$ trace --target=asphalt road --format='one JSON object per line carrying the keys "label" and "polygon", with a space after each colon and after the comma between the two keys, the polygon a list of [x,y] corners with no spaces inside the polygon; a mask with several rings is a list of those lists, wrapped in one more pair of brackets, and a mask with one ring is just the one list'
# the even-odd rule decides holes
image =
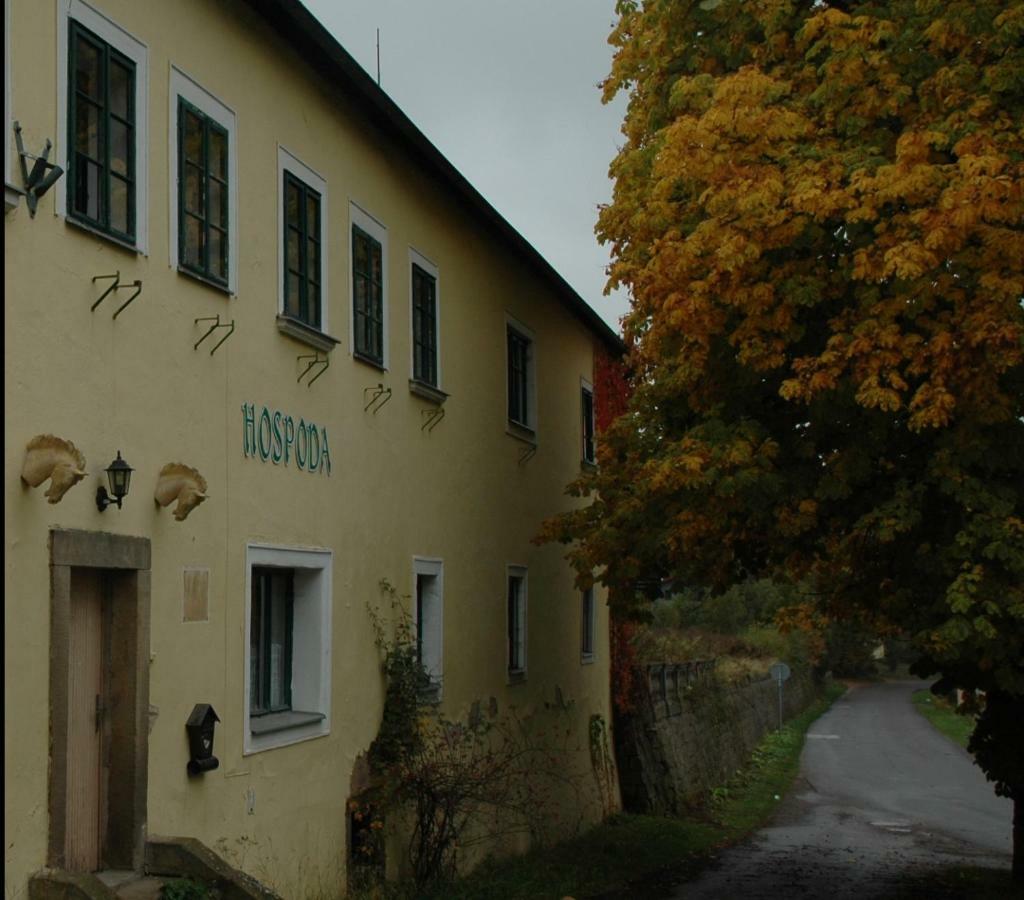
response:
{"label": "asphalt road", "polygon": [[769,824],[745,842],[724,852],[698,880],[676,886],[663,896],[679,900],[740,898],[744,900],[814,898],[838,900],[892,897],[904,878],[953,863],[1006,868],[1010,866],[1012,803],[997,796],[968,754],[936,731],[912,706],[911,694],[928,683],[905,681],[854,686],[809,729],[797,782]]}

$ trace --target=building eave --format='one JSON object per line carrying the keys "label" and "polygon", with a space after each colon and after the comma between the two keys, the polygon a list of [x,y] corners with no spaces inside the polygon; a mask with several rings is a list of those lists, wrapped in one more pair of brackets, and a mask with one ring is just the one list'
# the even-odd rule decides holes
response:
{"label": "building eave", "polygon": [[342,89],[347,99],[356,104],[374,125],[408,152],[428,175],[436,179],[464,203],[470,211],[549,285],[566,308],[593,332],[606,346],[617,354],[625,352],[624,342],[551,265],[479,192],[437,148],[299,0],[242,0],[263,18],[278,37],[291,45],[326,83]]}

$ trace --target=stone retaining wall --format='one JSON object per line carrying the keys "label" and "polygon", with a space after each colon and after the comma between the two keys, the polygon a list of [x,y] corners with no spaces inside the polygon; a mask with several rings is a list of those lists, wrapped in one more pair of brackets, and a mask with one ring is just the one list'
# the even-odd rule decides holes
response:
{"label": "stone retaining wall", "polygon": [[[749,760],[750,754],[766,733],[778,725],[778,694],[776,682],[769,679],[733,686],[722,686],[712,678],[691,681],[687,679],[667,679],[651,670],[636,711],[616,717],[615,740],[623,807],[629,812],[665,814],[680,813],[726,781]],[[795,673],[784,685],[784,715],[787,719],[803,711],[817,696],[817,687],[809,675]]]}

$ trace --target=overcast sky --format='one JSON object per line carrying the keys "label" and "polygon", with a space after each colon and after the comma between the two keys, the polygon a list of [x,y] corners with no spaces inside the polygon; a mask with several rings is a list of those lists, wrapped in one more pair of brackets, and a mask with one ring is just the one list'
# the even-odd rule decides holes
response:
{"label": "overcast sky", "polygon": [[623,139],[619,131],[625,108],[624,96],[604,107],[597,84],[607,75],[612,54],[607,39],[614,21],[614,0],[349,0],[302,0],[309,9],[368,73],[376,77],[376,29],[380,29],[381,87],[471,183],[615,330],[629,303],[623,294],[603,296],[608,253],[594,237],[597,207],[612,197],[607,169]]}

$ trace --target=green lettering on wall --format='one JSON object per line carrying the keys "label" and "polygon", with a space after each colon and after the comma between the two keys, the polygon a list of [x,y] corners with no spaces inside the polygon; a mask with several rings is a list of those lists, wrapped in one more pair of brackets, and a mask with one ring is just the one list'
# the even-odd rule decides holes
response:
{"label": "green lettering on wall", "polygon": [[305,471],[332,473],[327,428],[301,418],[296,422],[292,416],[286,415],[281,411],[262,406],[257,416],[255,403],[246,402],[241,405],[243,430],[243,457],[257,456],[264,462],[271,460],[275,466],[283,462],[286,467],[293,456],[298,468]]}
{"label": "green lettering on wall", "polygon": [[[271,435],[271,425],[269,412],[267,408],[263,407],[261,411],[257,432],[259,453],[261,460],[265,462],[269,457],[270,453]],[[264,440],[264,423],[266,426],[266,440]]]}

